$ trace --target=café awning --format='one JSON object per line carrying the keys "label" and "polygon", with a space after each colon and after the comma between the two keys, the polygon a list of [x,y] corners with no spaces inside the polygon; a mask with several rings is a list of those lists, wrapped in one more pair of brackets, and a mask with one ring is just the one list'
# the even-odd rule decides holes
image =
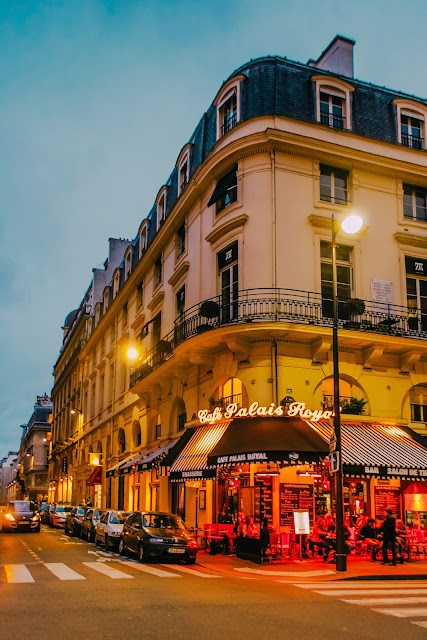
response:
{"label": "caf\u00e9 awning", "polygon": [[279,463],[296,461],[301,463],[317,461],[329,453],[329,448],[324,439],[305,421],[298,417],[254,417],[252,418],[238,418],[234,419],[218,443],[209,454],[207,462],[209,466],[222,466],[249,463],[275,462]]}
{"label": "caf\u00e9 awning", "polygon": [[89,477],[86,482],[86,486],[91,486],[98,485],[102,483],[102,466],[96,466]]}
{"label": "caf\u00e9 awning", "polygon": [[206,425],[196,428],[179,454],[170,466],[170,477],[171,481],[182,481],[216,477],[216,469],[208,469],[207,459],[209,454],[224,434],[231,421],[229,420],[213,425]]}
{"label": "caf\u00e9 awning", "polygon": [[106,477],[110,477],[119,474],[119,468],[135,458],[135,454],[134,453],[121,460],[115,464],[106,471]]}
{"label": "caf\u00e9 awning", "polygon": [[[420,479],[427,480],[427,448],[417,442],[409,428],[375,422],[353,422],[341,420],[342,452],[345,474],[360,477],[398,478],[415,480]],[[329,441],[331,430],[330,422],[310,422],[311,426],[320,434],[325,441]]]}
{"label": "caf\u00e9 awning", "polygon": [[148,452],[138,461],[138,472],[149,470],[154,466],[157,466],[165,457],[170,449],[178,442],[177,438],[164,445]]}

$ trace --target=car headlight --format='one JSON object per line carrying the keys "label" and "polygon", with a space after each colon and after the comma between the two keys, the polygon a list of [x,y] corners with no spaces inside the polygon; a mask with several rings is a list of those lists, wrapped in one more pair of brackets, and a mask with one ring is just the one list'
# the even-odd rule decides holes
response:
{"label": "car headlight", "polygon": [[31,521],[36,521],[40,518],[39,517],[37,514],[35,515],[31,518],[33,520]]}
{"label": "car headlight", "polygon": [[162,543],[163,541],[163,539],[158,537],[154,537],[150,538],[149,542],[152,543]]}
{"label": "car headlight", "polygon": [[12,514],[8,513],[5,514],[6,519],[8,519],[10,521],[15,521],[15,519]]}

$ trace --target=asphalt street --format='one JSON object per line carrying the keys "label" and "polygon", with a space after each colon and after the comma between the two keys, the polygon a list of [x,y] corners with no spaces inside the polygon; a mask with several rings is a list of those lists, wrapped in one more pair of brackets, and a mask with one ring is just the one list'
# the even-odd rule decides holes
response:
{"label": "asphalt street", "polygon": [[319,582],[253,574],[232,576],[211,568],[173,564],[140,564],[130,557],[123,557],[64,534],[63,530],[53,530],[43,526],[40,533],[0,534],[0,640],[27,638],[34,640],[58,637],[64,640],[104,640],[108,638],[132,640],[253,640],[306,640],[310,638],[314,640],[377,640],[388,637],[417,640],[427,638],[427,581]]}

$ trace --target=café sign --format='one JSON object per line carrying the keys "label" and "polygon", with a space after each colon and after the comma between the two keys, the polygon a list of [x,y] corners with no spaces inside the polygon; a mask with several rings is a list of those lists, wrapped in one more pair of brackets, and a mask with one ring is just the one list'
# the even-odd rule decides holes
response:
{"label": "caf\u00e9 sign", "polygon": [[307,420],[318,421],[322,419],[327,420],[333,416],[333,412],[329,410],[311,410],[306,408],[305,403],[299,402],[294,402],[289,405],[286,411],[283,406],[271,403],[269,407],[260,405],[256,401],[248,407],[241,407],[236,403],[230,403],[224,408],[217,407],[212,411],[205,409],[198,412],[199,421],[203,424],[213,424],[224,419],[232,419],[242,417],[294,417],[298,416]]}

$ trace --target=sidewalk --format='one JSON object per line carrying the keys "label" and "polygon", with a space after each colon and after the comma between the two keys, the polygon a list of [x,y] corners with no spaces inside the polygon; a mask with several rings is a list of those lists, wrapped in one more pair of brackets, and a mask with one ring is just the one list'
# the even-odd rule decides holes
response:
{"label": "sidewalk", "polygon": [[253,577],[269,579],[274,578],[288,579],[292,581],[305,581],[362,580],[386,580],[390,579],[407,580],[427,580],[427,560],[416,560],[399,564],[395,567],[388,565],[382,565],[380,561],[375,562],[350,556],[348,560],[346,572],[336,572],[334,564],[324,564],[322,560],[292,561],[266,563],[260,565],[238,558],[234,555],[224,556],[220,554],[213,556],[201,550],[197,557],[197,564],[213,571],[235,577]]}

